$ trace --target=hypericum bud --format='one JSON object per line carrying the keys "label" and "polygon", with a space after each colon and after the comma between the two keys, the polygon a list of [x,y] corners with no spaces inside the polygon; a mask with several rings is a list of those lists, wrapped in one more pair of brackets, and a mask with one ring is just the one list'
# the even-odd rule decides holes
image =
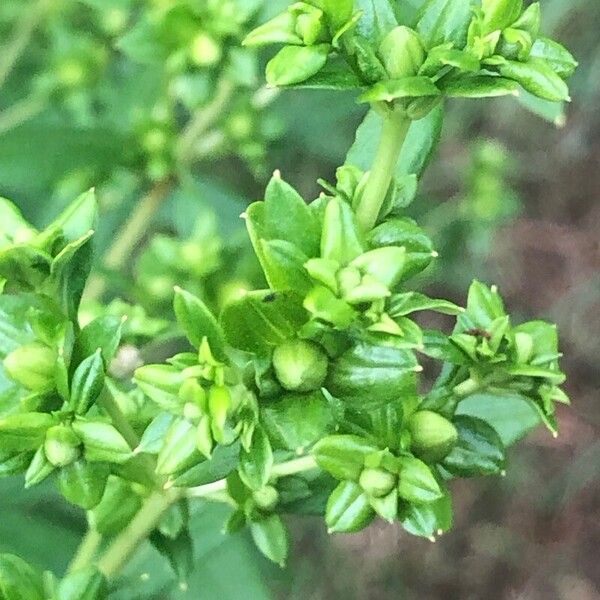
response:
{"label": "hypericum bud", "polygon": [[319,9],[304,2],[297,2],[290,7],[289,11],[296,16],[295,28],[295,32],[302,40],[305,45],[312,45],[320,41],[325,41],[326,37],[327,29],[325,25],[323,12]]}
{"label": "hypericum bud", "polygon": [[405,26],[398,26],[391,30],[384,38],[379,47],[378,54],[390,77],[396,79],[413,76],[417,74],[426,57],[426,53],[420,38],[418,34],[413,30]]}
{"label": "hypericum bud", "polygon": [[391,288],[399,282],[403,271],[406,258],[406,251],[404,247],[388,246],[368,251],[352,261],[351,266],[359,269],[361,273],[368,274],[374,277],[381,283]]}
{"label": "hypericum bud", "polygon": [[498,45],[496,50],[498,54],[510,60],[526,61],[529,57],[533,44],[532,36],[528,32],[518,29],[508,28],[503,31]]}
{"label": "hypericum bud", "polygon": [[366,468],[361,473],[359,480],[359,484],[361,487],[367,494],[376,498],[380,498],[385,496],[393,490],[397,483],[397,476],[383,469],[377,468]]}
{"label": "hypericum bud", "polygon": [[284,343],[275,349],[273,355],[273,366],[278,380],[285,389],[292,391],[308,392],[319,389],[323,384],[327,374],[328,358],[324,351],[316,344],[308,341],[298,339]]}
{"label": "hypericum bud", "polygon": [[7,355],[3,363],[4,369],[9,377],[33,392],[45,392],[54,389],[54,372],[56,361],[56,354],[50,347],[38,342],[34,342],[22,346]]}
{"label": "hypericum bud", "polygon": [[279,492],[272,486],[267,485],[259,490],[253,492],[252,497],[257,507],[261,510],[268,512],[273,510],[279,501]]}
{"label": "hypericum bud", "polygon": [[199,67],[209,67],[216,64],[222,58],[222,49],[218,42],[211,36],[204,32],[200,32],[192,41],[189,50],[191,60]]}
{"label": "hypericum bud", "polygon": [[51,428],[47,431],[44,446],[44,450],[46,457],[50,463],[56,467],[64,467],[76,461],[81,456],[81,440],[70,426],[62,425],[58,425]]}
{"label": "hypericum bud", "polygon": [[413,414],[409,421],[408,426],[411,436],[411,450],[418,457],[428,462],[436,462],[442,459],[448,454],[455,444],[458,436],[455,426],[448,420],[437,413],[431,411],[423,410]]}
{"label": "hypericum bud", "polygon": [[531,357],[533,349],[533,339],[530,334],[523,332],[517,332],[514,336],[514,341],[516,353],[516,359],[518,364],[526,364]]}

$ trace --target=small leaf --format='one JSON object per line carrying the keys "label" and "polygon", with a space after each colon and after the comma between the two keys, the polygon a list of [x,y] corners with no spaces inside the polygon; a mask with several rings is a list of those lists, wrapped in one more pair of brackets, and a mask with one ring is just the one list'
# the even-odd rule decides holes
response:
{"label": "small leaf", "polygon": [[407,293],[396,294],[391,297],[389,301],[388,313],[392,318],[405,316],[414,312],[429,310],[449,315],[457,315],[463,313],[464,309],[449,301],[441,299],[433,299],[417,292],[405,292]]}
{"label": "small leaf", "polygon": [[204,337],[208,339],[211,350],[217,359],[222,360],[226,359],[224,334],[215,317],[200,299],[192,294],[176,286],[174,300],[174,310],[178,323],[193,346],[199,348]]}
{"label": "small leaf", "polygon": [[415,458],[407,457],[399,457],[400,468],[398,490],[398,495],[405,500],[411,503],[416,504],[430,503],[436,501],[443,495],[439,485],[430,468],[423,462]]}
{"label": "small leaf", "polygon": [[253,490],[259,490],[265,486],[269,481],[273,464],[273,453],[269,439],[262,427],[257,427],[254,432],[252,439],[252,444],[248,453],[243,449],[240,450],[240,456],[239,473],[240,477],[246,486]]}
{"label": "small leaf", "polygon": [[60,491],[68,501],[86,510],[90,510],[96,506],[100,501],[104,493],[109,473],[109,466],[103,463],[92,464],[81,460],[59,470],[58,482]]}
{"label": "small leaf", "polygon": [[339,480],[347,480],[358,481],[367,457],[379,450],[377,446],[366,441],[362,438],[354,435],[333,435],[322,438],[313,448],[312,453],[318,465]]}
{"label": "small leaf", "polygon": [[110,462],[118,464],[124,463],[133,455],[130,447],[125,439],[113,425],[100,421],[85,420],[78,417],[72,424],[73,429],[81,439],[84,446],[85,457],[88,462]]}
{"label": "small leaf", "polygon": [[329,533],[347,533],[359,531],[366,527],[372,520],[375,514],[370,504],[367,496],[357,484],[351,481],[342,481],[334,490],[328,500],[325,518]]}
{"label": "small leaf", "polygon": [[515,81],[501,77],[478,75],[480,76],[464,77],[440,83],[440,87],[444,95],[449,97],[472,98],[499,97],[509,95],[517,96],[519,87]]}
{"label": "small leaf", "polygon": [[505,468],[505,451],[500,436],[490,425],[480,419],[462,415],[464,416],[456,416],[453,422],[458,432],[458,439],[455,446],[442,463],[445,469],[454,475],[462,477],[470,477],[484,475],[499,475]]}
{"label": "small leaf", "polygon": [[280,566],[284,567],[287,559],[289,543],[287,531],[281,519],[278,515],[273,514],[259,521],[253,521],[250,525],[250,530],[254,541],[257,547],[263,555]]}
{"label": "small leaf", "polygon": [[30,565],[17,556],[10,554],[0,554],[0,598],[8,600],[44,600],[45,596],[43,590],[42,579],[39,573],[34,570]]}
{"label": "small leaf", "polygon": [[175,539],[169,537],[162,534],[156,529],[150,536],[149,539],[152,544],[163,556],[167,558],[180,584],[185,584],[194,567],[194,560],[193,543],[188,529],[185,527]]}
{"label": "small leaf", "polygon": [[543,59],[557,75],[563,79],[570,77],[574,72],[578,63],[570,52],[563,46],[557,42],[548,38],[540,37],[535,42],[532,48],[530,57],[533,59]]}
{"label": "small leaf", "polygon": [[10,415],[0,419],[0,446],[3,452],[7,451],[14,452],[21,452],[31,450],[35,450],[43,444],[46,432],[54,423],[54,419],[51,415],[44,413],[31,412]]}
{"label": "small leaf", "polygon": [[540,59],[533,59],[525,63],[514,61],[507,61],[499,65],[498,70],[502,76],[517,82],[526,90],[532,94],[546,100],[558,102],[563,101],[570,101],[569,89],[565,82],[556,73],[548,63]]}
{"label": "small leaf", "polygon": [[121,339],[121,333],[123,325],[123,319],[112,315],[105,315],[95,319],[86,325],[81,331],[77,337],[73,354],[73,360],[75,364],[79,364],[84,358],[93,354],[97,349],[101,349],[102,355],[105,365],[109,365],[116,353]]}
{"label": "small leaf", "polygon": [[100,347],[96,352],[82,361],[78,366],[73,375],[69,403],[70,408],[78,415],[85,415],[94,404],[100,395],[104,387],[104,364]]}
{"label": "small leaf", "polygon": [[330,44],[320,44],[313,46],[286,46],[267,64],[266,75],[267,83],[272,86],[285,86],[300,83],[305,81],[320,71],[325,65],[331,49]]}

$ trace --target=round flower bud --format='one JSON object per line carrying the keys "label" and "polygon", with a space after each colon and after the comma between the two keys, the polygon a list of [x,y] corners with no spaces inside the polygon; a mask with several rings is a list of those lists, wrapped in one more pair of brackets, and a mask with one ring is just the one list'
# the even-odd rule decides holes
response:
{"label": "round flower bud", "polygon": [[367,468],[362,471],[359,480],[359,486],[369,495],[376,498],[380,498],[389,494],[395,487],[397,483],[397,476],[381,468]]}
{"label": "round flower bud", "polygon": [[408,426],[411,436],[411,450],[418,457],[427,462],[437,462],[441,460],[448,454],[455,444],[458,436],[455,426],[448,420],[442,416],[432,411],[425,410],[414,413],[409,421]]}
{"label": "round flower bud", "polygon": [[69,465],[76,461],[80,456],[81,452],[81,441],[72,428],[65,425],[59,425],[50,428],[47,432],[44,444],[44,450],[46,457],[50,463],[56,467],[64,467]]}
{"label": "round flower bud", "polygon": [[38,342],[34,342],[22,346],[7,355],[3,363],[4,369],[9,377],[31,391],[36,392],[46,392],[51,390],[55,387],[54,376],[56,357],[55,352],[47,346]]}
{"label": "round flower bud", "polygon": [[383,63],[390,77],[394,79],[415,76],[418,72],[426,57],[426,53],[419,36],[415,31],[405,26],[398,26],[391,30],[385,37],[381,43],[378,52],[379,56]]}
{"label": "round flower bud", "polygon": [[279,501],[279,492],[272,486],[267,485],[261,489],[253,492],[252,497],[257,507],[261,510],[268,512],[273,510]]}
{"label": "round flower bud", "polygon": [[323,384],[327,374],[328,358],[324,351],[316,344],[303,340],[297,339],[278,346],[273,352],[273,365],[277,378],[283,387],[290,391],[308,392],[319,389]]}
{"label": "round flower bud", "polygon": [[193,62],[200,67],[209,67],[217,63],[222,58],[222,49],[216,40],[211,36],[201,31],[193,40],[190,47],[190,56]]}

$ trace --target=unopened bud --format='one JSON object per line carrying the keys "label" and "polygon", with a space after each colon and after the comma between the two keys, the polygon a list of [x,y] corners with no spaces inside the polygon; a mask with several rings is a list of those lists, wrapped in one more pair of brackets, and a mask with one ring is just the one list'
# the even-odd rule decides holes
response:
{"label": "unopened bud", "polygon": [[428,462],[437,462],[442,459],[448,454],[455,444],[458,436],[455,426],[448,420],[437,413],[430,411],[425,410],[416,412],[410,419],[408,426],[410,431],[412,440],[411,447],[412,452],[418,457]]}
{"label": "unopened bud", "polygon": [[50,347],[38,342],[34,342],[22,346],[7,355],[3,362],[4,369],[9,377],[33,392],[45,392],[54,388],[54,372],[56,360],[56,354]]}
{"label": "unopened bud", "polygon": [[64,467],[76,461],[81,456],[81,441],[72,428],[65,425],[58,425],[51,428],[47,431],[44,446],[44,450],[46,457],[50,463],[56,467]]}
{"label": "unopened bud", "polygon": [[380,498],[385,496],[393,490],[397,483],[397,476],[383,469],[377,468],[367,468],[362,471],[359,480],[359,484],[361,487],[367,494],[376,498]]}
{"label": "unopened bud", "polygon": [[273,510],[279,501],[279,494],[273,486],[266,486],[261,489],[253,492],[252,495],[254,501],[257,507],[262,510],[268,512]]}
{"label": "unopened bud", "polygon": [[417,74],[426,57],[425,50],[418,34],[413,30],[405,26],[398,26],[391,30],[381,42],[378,53],[390,77],[396,79],[413,76]]}
{"label": "unopened bud", "polygon": [[328,359],[324,351],[316,344],[308,341],[297,339],[278,346],[273,353],[273,366],[277,377],[282,386],[287,390],[305,392],[316,390],[322,386],[327,375]]}

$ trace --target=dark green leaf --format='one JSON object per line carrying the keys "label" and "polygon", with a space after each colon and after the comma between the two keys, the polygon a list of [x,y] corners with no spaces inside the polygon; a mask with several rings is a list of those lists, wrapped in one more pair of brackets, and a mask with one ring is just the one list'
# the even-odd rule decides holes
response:
{"label": "dark green leaf", "polygon": [[332,435],[322,439],[313,447],[312,454],[320,467],[338,479],[357,481],[364,467],[366,457],[376,452],[380,449],[375,445],[355,435]]}
{"label": "dark green leaf", "polygon": [[287,531],[281,519],[278,515],[271,515],[261,520],[252,522],[250,525],[251,534],[256,545],[263,555],[283,568],[287,559],[289,543]]}
{"label": "dark green leaf", "polygon": [[257,427],[253,434],[251,447],[248,452],[241,448],[240,452],[239,475],[246,486],[253,490],[259,490],[265,486],[269,480],[273,463],[273,453],[269,439],[267,435],[261,427]]}
{"label": "dark green leaf", "polygon": [[104,387],[104,364],[100,347],[96,352],[82,361],[74,371],[71,387],[69,405],[72,410],[79,415],[85,415],[94,404],[100,395]]}
{"label": "dark green leaf", "polygon": [[329,533],[346,533],[359,531],[367,526],[372,520],[375,514],[370,504],[367,496],[357,484],[351,481],[342,481],[335,489],[328,500],[325,518]]}
{"label": "dark green leaf", "polygon": [[68,501],[86,510],[94,508],[101,500],[104,493],[109,473],[109,469],[107,465],[103,463],[92,464],[81,460],[59,470],[59,490]]}

